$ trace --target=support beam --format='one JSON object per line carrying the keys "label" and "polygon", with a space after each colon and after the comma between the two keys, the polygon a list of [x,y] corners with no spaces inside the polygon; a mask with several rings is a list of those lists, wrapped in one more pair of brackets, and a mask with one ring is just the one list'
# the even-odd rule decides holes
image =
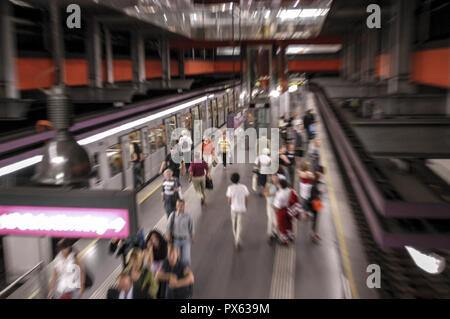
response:
{"label": "support beam", "polygon": [[110,30],[108,27],[104,27],[105,43],[105,49],[106,69],[107,84],[112,85],[114,84],[113,59],[113,49],[111,39],[111,35]]}
{"label": "support beam", "polygon": [[102,46],[100,25],[94,16],[90,15],[87,20],[86,37],[86,50],[88,66],[89,74],[89,86],[95,88],[102,88]]}
{"label": "support beam", "polygon": [[178,67],[179,75],[180,79],[185,80],[185,63],[184,49],[180,49],[178,52]]}
{"label": "support beam", "polygon": [[144,39],[141,32],[134,30],[131,35],[131,53],[132,65],[133,83],[138,85],[145,82],[146,78],[145,57],[145,50]]}
{"label": "support beam", "polygon": [[170,52],[169,41],[166,39],[161,39],[160,42],[160,46],[162,62],[162,76],[163,86],[168,87],[169,82],[171,79],[170,58]]}
{"label": "support beam", "polygon": [[371,83],[375,82],[375,78],[376,58],[378,51],[378,38],[379,34],[378,30],[374,29],[368,29],[365,33],[365,40],[363,48],[363,52],[362,56],[364,60],[363,68],[361,74],[361,79],[363,83]]}
{"label": "support beam", "polygon": [[409,81],[411,60],[413,48],[415,1],[400,0],[394,1],[393,16],[392,40],[390,44],[391,48],[392,64],[392,72],[391,77],[388,81],[388,94],[413,93],[416,91],[415,85]]}
{"label": "support beam", "polygon": [[11,3],[8,1],[0,1],[0,98],[2,97],[10,99],[15,99],[19,98],[19,92],[17,87],[16,70],[16,62],[15,60],[17,52],[16,35],[14,24],[12,21],[12,13]]}
{"label": "support beam", "polygon": [[56,69],[55,74],[55,85],[60,86],[65,86],[65,79],[64,56],[64,43],[63,32],[61,24],[60,13],[60,8],[57,1],[49,1],[50,21],[50,28],[52,36],[52,53],[53,63]]}

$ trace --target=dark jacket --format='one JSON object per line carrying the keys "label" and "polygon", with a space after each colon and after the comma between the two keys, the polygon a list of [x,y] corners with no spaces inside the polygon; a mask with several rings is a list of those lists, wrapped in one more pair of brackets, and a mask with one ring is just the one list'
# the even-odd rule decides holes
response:
{"label": "dark jacket", "polygon": [[[135,285],[133,285],[133,294],[132,299],[147,299],[147,295],[140,289]],[[119,290],[115,288],[112,288],[108,290],[107,295],[107,299],[119,299],[120,292]]]}

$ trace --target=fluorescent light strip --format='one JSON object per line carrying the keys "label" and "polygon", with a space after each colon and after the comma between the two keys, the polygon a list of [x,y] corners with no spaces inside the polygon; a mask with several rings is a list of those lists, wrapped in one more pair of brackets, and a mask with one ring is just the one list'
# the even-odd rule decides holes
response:
{"label": "fluorescent light strip", "polygon": [[[95,134],[89,137],[79,140],[78,144],[82,145],[86,145],[100,140],[110,136],[132,128],[138,126],[142,125],[148,122],[165,116],[174,112],[176,112],[207,100],[206,96],[199,98],[167,110],[162,111],[152,115],[124,124],[112,129],[110,129],[101,133]],[[39,163],[43,157],[42,155],[37,155],[21,161],[0,168],[0,177]]]}
{"label": "fluorescent light strip", "polygon": [[43,156],[41,155],[37,155],[21,161],[0,168],[0,176],[3,176],[19,170],[36,164],[40,162],[42,160]]}

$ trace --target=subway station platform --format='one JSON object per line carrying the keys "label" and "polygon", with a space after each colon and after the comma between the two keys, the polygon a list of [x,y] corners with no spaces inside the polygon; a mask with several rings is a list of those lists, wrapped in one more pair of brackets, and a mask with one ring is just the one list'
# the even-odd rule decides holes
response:
{"label": "subway station platform", "polygon": [[[310,221],[294,220],[295,242],[286,248],[277,244],[269,245],[266,233],[267,222],[265,198],[258,195],[251,188],[251,181],[253,164],[233,164],[224,169],[221,163],[212,170],[214,189],[207,192],[206,205],[202,207],[198,196],[191,185],[187,183],[187,176],[181,176],[182,191],[186,204],[185,212],[193,216],[195,223],[195,241],[191,248],[192,269],[195,277],[194,298],[253,298],[257,299],[280,298],[294,299],[301,298],[378,298],[376,290],[367,288],[366,281],[368,264],[351,215],[347,195],[342,184],[342,180],[325,132],[321,126],[319,135],[322,141],[321,158],[322,164],[326,169],[325,182],[325,191],[322,197],[324,208],[319,214],[318,231],[321,237],[320,245],[314,244],[310,238]],[[113,285],[122,269],[121,259],[109,254],[109,240],[88,240],[84,239],[77,243],[76,248],[81,252],[82,260],[94,279],[94,285],[85,291],[83,298],[104,299],[108,289]],[[242,250],[235,250],[232,234],[230,212],[225,194],[233,172],[238,172],[241,176],[241,181],[249,190],[249,208],[244,220]],[[166,217],[160,195],[162,179],[161,175],[137,194],[137,202],[139,206],[138,219],[140,227],[147,233],[154,228],[165,231]],[[26,296],[22,295],[26,289],[21,289],[9,298],[46,298],[47,288],[29,285]],[[314,108],[314,100],[311,93],[307,93],[303,107],[293,104],[295,112],[302,113],[303,109]],[[279,116],[277,107],[269,109],[272,128],[276,127]],[[296,177],[295,187],[298,192],[298,182]]]}

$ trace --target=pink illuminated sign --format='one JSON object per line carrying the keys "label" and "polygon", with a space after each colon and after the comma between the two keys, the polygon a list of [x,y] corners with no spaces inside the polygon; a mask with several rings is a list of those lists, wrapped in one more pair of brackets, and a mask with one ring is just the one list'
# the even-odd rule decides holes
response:
{"label": "pink illuminated sign", "polygon": [[72,237],[79,238],[83,237],[94,238],[126,238],[129,234],[129,226],[128,209],[82,208],[60,207],[18,206],[0,206],[0,234],[19,235],[45,236],[60,237]]}

